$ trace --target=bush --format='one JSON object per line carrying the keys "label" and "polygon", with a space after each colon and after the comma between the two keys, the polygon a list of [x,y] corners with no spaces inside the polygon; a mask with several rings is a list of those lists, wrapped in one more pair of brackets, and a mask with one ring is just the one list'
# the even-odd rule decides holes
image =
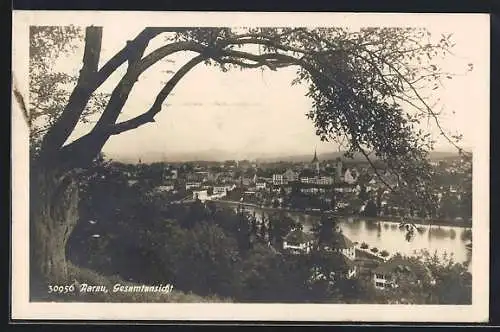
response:
{"label": "bush", "polygon": [[386,257],[389,256],[389,252],[385,250],[384,250],[380,252],[380,254],[382,257]]}
{"label": "bush", "polygon": [[378,251],[379,250],[375,247],[371,248],[371,250],[373,253],[377,253]]}
{"label": "bush", "polygon": [[361,248],[364,249],[368,249],[369,246],[364,242],[361,244]]}

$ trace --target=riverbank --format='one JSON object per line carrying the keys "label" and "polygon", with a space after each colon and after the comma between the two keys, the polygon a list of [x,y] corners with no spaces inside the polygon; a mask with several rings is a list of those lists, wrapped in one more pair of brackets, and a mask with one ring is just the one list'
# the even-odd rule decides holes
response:
{"label": "riverbank", "polygon": [[[282,212],[302,214],[313,216],[319,216],[320,212],[318,211],[303,211],[296,209],[282,208],[264,207],[253,203],[224,200],[213,200],[212,203],[230,205],[236,206],[240,205],[246,207],[250,207],[268,212]],[[407,222],[417,225],[429,225],[449,227],[471,228],[473,223],[466,221],[457,222],[450,220],[440,219],[429,220],[421,218],[412,218],[407,220]],[[330,213],[330,215],[355,221],[356,220],[379,222],[401,223],[401,217],[385,216],[372,217],[357,215],[346,215]]]}

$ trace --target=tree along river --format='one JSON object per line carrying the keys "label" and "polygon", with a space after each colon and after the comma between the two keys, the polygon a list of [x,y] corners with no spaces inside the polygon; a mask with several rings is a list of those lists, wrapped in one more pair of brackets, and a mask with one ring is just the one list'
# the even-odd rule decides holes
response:
{"label": "tree along river", "polygon": [[[392,254],[398,252],[405,255],[410,255],[425,250],[432,254],[436,252],[440,256],[446,253],[446,255],[453,255],[454,261],[462,263],[471,261],[471,250],[467,249],[467,243],[470,243],[471,228],[452,226],[417,225],[418,231],[415,231],[414,236],[408,241],[406,237],[406,230],[398,228],[398,222],[378,220],[366,220],[355,218],[343,218],[339,220],[339,225],[344,235],[348,237],[351,241],[361,243],[365,242],[370,248],[375,247],[380,251],[385,250]],[[310,231],[314,223],[319,220],[318,216],[308,214],[300,212],[293,212],[285,211],[286,215],[302,223],[305,231]],[[255,215],[257,219],[261,220],[263,214],[266,215],[277,209],[269,209],[252,206],[244,206],[245,211]],[[214,201],[218,204],[226,206],[230,206],[237,209],[238,204],[220,201]]]}

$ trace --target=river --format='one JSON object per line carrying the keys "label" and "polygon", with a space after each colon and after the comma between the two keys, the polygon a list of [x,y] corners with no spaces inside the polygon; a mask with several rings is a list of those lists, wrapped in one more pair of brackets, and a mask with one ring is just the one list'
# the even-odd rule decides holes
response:
{"label": "river", "polygon": [[[466,248],[466,244],[470,241],[466,234],[470,232],[470,228],[451,226],[418,225],[419,230],[409,242],[406,238],[404,230],[400,230],[397,222],[383,221],[378,221],[347,218],[340,220],[339,225],[344,235],[353,241],[360,243],[364,242],[371,247],[376,247],[379,251],[386,250],[390,253],[394,253],[399,252],[406,255],[411,255],[422,250],[428,250],[432,255],[435,251],[439,255],[447,254],[452,255],[456,262],[470,262],[471,258],[471,252]],[[304,226],[304,231],[310,231],[312,226],[319,217],[299,212],[286,212],[286,214],[295,220],[301,222]],[[268,214],[267,209],[251,206],[245,206],[245,210],[253,214],[255,212],[256,218],[261,219],[263,213]],[[237,204],[222,202],[218,203],[226,206],[230,206],[236,209]]]}

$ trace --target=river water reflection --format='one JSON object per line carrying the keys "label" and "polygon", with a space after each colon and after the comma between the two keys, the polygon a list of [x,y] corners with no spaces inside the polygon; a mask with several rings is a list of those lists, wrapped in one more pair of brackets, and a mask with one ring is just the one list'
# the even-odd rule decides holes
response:
{"label": "river water reflection", "polygon": [[[339,225],[344,235],[345,235],[354,242],[365,243],[372,247],[376,247],[380,250],[386,250],[390,253],[394,253],[399,252],[406,255],[411,255],[422,250],[428,250],[432,255],[435,251],[440,256],[445,253],[452,256],[456,262],[470,262],[471,254],[466,245],[470,238],[470,229],[462,227],[417,225],[419,230],[409,242],[405,236],[406,232],[398,228],[398,223],[385,221],[345,220],[341,220]],[[302,223],[305,231],[310,231],[318,217],[297,212],[286,212],[291,218]],[[262,209],[248,206],[244,209],[253,214],[254,212],[259,221],[262,217]]]}

